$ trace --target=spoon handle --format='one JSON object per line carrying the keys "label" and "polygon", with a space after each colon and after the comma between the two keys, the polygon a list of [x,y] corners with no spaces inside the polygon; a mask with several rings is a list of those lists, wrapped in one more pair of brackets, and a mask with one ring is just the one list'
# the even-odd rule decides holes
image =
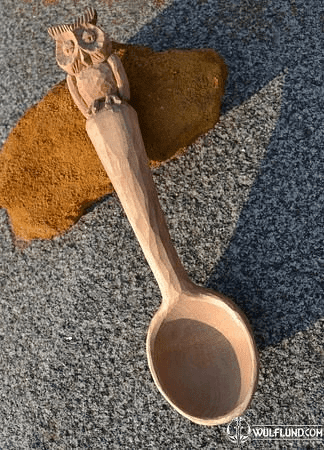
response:
{"label": "spoon handle", "polygon": [[189,290],[192,285],[172,243],[164,215],[159,202],[143,141],[136,111],[128,104],[123,102],[121,105],[114,104],[108,109],[102,109],[87,119],[86,130],[105,169],[111,181],[148,262],[158,283],[164,303],[175,300],[184,289]]}

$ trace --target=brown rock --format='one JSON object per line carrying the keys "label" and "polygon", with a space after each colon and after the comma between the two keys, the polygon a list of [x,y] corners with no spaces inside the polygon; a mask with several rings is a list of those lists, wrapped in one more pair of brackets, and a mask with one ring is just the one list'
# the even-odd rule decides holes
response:
{"label": "brown rock", "polygon": [[[39,103],[28,110],[10,134],[0,154],[0,206],[7,208],[15,238],[27,241],[37,238],[51,238],[65,232],[85,213],[87,208],[101,197],[112,192],[112,186],[85,131],[85,119],[74,104],[64,80],[55,86]],[[152,167],[182,154],[186,146],[215,125],[219,118],[220,106],[227,74],[226,66],[220,56],[212,50],[174,50],[158,53],[144,47],[113,43],[113,49],[121,58],[130,83],[131,93],[131,104],[137,112],[145,146]]]}

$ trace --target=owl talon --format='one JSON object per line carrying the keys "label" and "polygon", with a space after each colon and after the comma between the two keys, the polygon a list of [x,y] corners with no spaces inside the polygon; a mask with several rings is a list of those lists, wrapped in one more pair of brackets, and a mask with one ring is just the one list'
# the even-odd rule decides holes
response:
{"label": "owl talon", "polygon": [[93,115],[97,113],[100,107],[100,102],[97,98],[96,100],[94,100],[90,108],[91,114],[93,114]]}
{"label": "owl talon", "polygon": [[121,104],[122,102],[122,100],[116,95],[112,95],[111,97],[114,103],[117,104]]}
{"label": "owl talon", "polygon": [[108,109],[112,109],[112,105],[115,104],[121,104],[122,102],[120,98],[116,95],[110,95],[105,98],[105,108]]}
{"label": "owl talon", "polygon": [[106,96],[108,97],[105,97],[105,101],[104,106],[106,109],[111,109],[112,107],[112,101],[110,96]]}

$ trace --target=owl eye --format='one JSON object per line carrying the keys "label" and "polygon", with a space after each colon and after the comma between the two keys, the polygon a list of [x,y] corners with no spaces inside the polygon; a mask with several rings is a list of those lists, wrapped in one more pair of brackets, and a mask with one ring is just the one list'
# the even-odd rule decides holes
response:
{"label": "owl eye", "polygon": [[95,36],[93,32],[88,31],[84,31],[82,35],[82,40],[86,43],[90,43],[94,42],[95,38]]}
{"label": "owl eye", "polygon": [[69,55],[73,54],[74,49],[75,45],[73,41],[72,40],[68,40],[63,43],[63,51],[65,55]]}

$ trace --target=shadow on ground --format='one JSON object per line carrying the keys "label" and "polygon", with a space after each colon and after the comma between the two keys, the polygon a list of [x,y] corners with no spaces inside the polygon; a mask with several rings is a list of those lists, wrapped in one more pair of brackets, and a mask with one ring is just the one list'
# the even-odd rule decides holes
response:
{"label": "shadow on ground", "polygon": [[323,175],[324,163],[323,144],[324,140],[323,61],[322,49],[324,17],[316,0],[311,1],[307,6],[301,2],[263,1],[177,1],[131,39],[131,43],[144,43],[157,51],[173,48],[213,48],[224,58],[230,72],[222,109],[223,114],[256,93],[286,68],[288,72],[284,89],[281,115],[262,164],[260,174],[252,188],[249,199],[241,213],[233,239],[208,280],[207,285],[232,297],[243,309],[251,321],[259,348],[275,344],[301,330],[306,329],[324,315],[323,289],[324,285],[323,271],[324,261],[323,238],[324,212]]}

